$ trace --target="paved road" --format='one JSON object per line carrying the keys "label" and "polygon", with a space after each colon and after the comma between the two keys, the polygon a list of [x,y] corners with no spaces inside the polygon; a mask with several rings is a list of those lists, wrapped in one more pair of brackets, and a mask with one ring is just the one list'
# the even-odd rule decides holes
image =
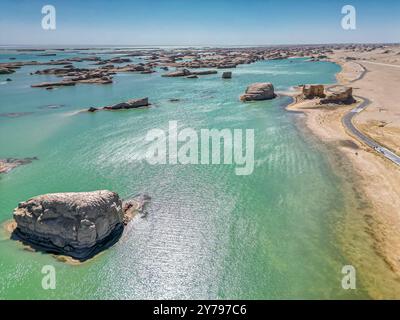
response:
{"label": "paved road", "polygon": [[391,67],[400,68],[400,65],[389,64],[385,63],[373,62],[371,61],[361,60],[358,62],[363,63],[372,64],[382,66]]}
{"label": "paved road", "polygon": [[355,108],[350,111],[342,118],[342,122],[345,127],[359,140],[375,150],[375,151],[379,153],[396,164],[400,166],[400,157],[391,151],[384,147],[374,140],[368,137],[358,130],[353,124],[352,120],[356,115],[364,110],[372,102],[365,98],[360,98],[364,100],[359,106]]}

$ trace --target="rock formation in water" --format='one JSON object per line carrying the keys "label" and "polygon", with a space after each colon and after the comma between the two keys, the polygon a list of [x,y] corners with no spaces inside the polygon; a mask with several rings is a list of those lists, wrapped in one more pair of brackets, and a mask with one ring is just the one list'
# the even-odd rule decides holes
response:
{"label": "rock formation in water", "polygon": [[146,98],[132,99],[125,102],[119,103],[114,105],[103,107],[104,110],[114,110],[129,109],[143,107],[148,106],[150,105],[148,99],[148,97],[144,97]]}
{"label": "rock formation in water", "polygon": [[320,101],[322,105],[323,104],[346,104],[346,105],[355,103],[356,101],[353,96],[352,93],[352,87],[338,86],[336,86],[331,88],[327,91],[326,98]]}
{"label": "rock formation in water", "polygon": [[37,250],[64,255],[83,261],[88,259],[117,242],[123,232],[124,226],[134,215],[134,210],[141,210],[143,203],[133,200],[123,203],[117,193],[105,190],[100,191],[73,193],[62,193],[48,194],[35,197],[25,202],[20,203],[14,211],[14,216],[16,227],[12,235],[13,239],[21,241]]}
{"label": "rock formation in water", "polygon": [[136,99],[132,99],[122,103],[120,103],[113,105],[104,107],[103,109],[108,110],[112,110],[129,109],[142,107],[147,106],[149,106],[148,98],[146,97],[144,98]]}
{"label": "rock formation in water", "polygon": [[201,71],[190,71],[191,75],[205,75],[216,74],[219,72],[216,70],[203,70]]}
{"label": "rock formation in water", "polygon": [[274,88],[272,84],[270,83],[256,83],[247,87],[245,94],[243,94],[240,98],[240,100],[245,102],[250,101],[268,100],[276,97],[276,95],[274,92]]}
{"label": "rock formation in water", "polygon": [[0,174],[3,173],[7,173],[18,166],[28,164],[37,159],[38,158],[34,157],[32,158],[28,158],[20,159],[12,158],[0,159]]}
{"label": "rock formation in water", "polygon": [[148,100],[148,97],[144,97],[146,98],[132,99],[125,102],[119,103],[113,105],[102,107],[103,108],[90,107],[87,111],[92,113],[101,110],[114,110],[133,109],[137,108],[146,107],[150,105],[150,104]]}
{"label": "rock formation in water", "polygon": [[16,71],[10,68],[2,67],[0,69],[0,74],[10,74],[15,72]]}
{"label": "rock formation in water", "polygon": [[61,86],[75,86],[76,82],[65,80],[58,82],[45,82],[37,84],[31,85],[32,88],[51,88]]}
{"label": "rock formation in water", "polygon": [[324,87],[324,85],[304,85],[302,88],[302,93],[304,98],[308,99],[321,98],[325,98]]}
{"label": "rock formation in water", "polygon": [[209,70],[195,71],[191,71],[187,69],[180,69],[182,70],[178,70],[171,72],[162,74],[162,77],[186,77],[197,78],[193,76],[205,75],[216,74],[219,72],[216,70]]}
{"label": "rock formation in water", "polygon": [[222,77],[224,79],[231,79],[232,77],[232,72],[223,72]]}
{"label": "rock formation in water", "polygon": [[192,73],[187,69],[182,69],[180,70],[179,70],[163,74],[162,73],[162,77],[181,77],[188,76]]}

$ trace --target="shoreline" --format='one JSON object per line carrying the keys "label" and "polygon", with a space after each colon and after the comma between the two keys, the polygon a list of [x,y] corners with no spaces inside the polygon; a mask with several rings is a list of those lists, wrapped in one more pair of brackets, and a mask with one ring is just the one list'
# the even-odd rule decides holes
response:
{"label": "shoreline", "polygon": [[[331,165],[344,182],[346,194],[355,198],[347,200],[346,216],[338,231],[345,255],[350,259],[361,272],[363,283],[371,297],[379,299],[385,297],[400,298],[400,288],[396,285],[400,277],[400,262],[398,258],[400,251],[400,236],[398,232],[400,225],[400,215],[398,214],[400,189],[398,185],[400,178],[400,169],[362,143],[349,133],[342,123],[342,118],[352,109],[362,103],[358,98],[357,103],[349,106],[328,107],[317,106],[314,100],[298,101],[294,95],[294,101],[285,108],[289,111],[301,112],[305,115],[303,123],[308,132],[312,133],[323,144],[332,151],[328,157]],[[351,85],[363,79],[368,71],[360,65],[361,69],[355,70],[345,62],[338,59],[329,59],[329,61],[340,65],[342,69],[336,76],[337,83],[329,86],[342,85]]]}

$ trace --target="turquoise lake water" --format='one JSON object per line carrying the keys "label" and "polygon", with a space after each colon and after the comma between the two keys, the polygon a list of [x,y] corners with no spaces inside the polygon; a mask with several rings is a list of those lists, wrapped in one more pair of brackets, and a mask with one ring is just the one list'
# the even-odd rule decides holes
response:
{"label": "turquoise lake water", "polygon": [[[231,298],[254,299],[303,298],[367,298],[361,282],[355,292],[341,289],[341,266],[348,264],[337,239],[338,227],[346,212],[342,187],[327,158],[313,139],[299,129],[300,115],[287,112],[284,108],[291,100],[285,96],[271,101],[243,104],[237,98],[253,82],[272,82],[277,90],[288,90],[291,86],[306,83],[334,83],[339,66],[326,62],[307,62],[303,59],[258,62],[233,69],[233,80],[221,80],[221,74],[204,76],[198,79],[162,78],[159,71],[151,75],[132,74],[117,74],[112,85],[80,85],[52,90],[32,89],[30,84],[57,79],[51,76],[28,75],[33,71],[50,66],[26,66],[11,75],[0,75],[0,158],[12,157],[21,158],[37,156],[38,160],[0,177],[0,223],[12,219],[12,212],[18,203],[36,195],[47,193],[107,189],[118,192],[122,198],[145,192],[152,197],[147,216],[133,220],[117,244],[92,260],[78,266],[67,265],[48,255],[26,251],[18,242],[10,241],[5,234],[0,239],[0,298],[144,299],[149,298]],[[255,129],[255,169],[251,176],[236,176],[234,165],[151,165],[141,158],[148,145],[144,139],[148,131],[155,128],[167,129],[171,120],[178,121],[179,128],[210,129],[234,128]],[[117,112],[82,113],[78,111],[93,106],[102,106],[144,96],[149,96],[152,108]],[[57,290],[42,290],[42,266],[55,265],[57,273]],[[18,60],[39,60],[33,55],[16,56]],[[2,53],[0,62],[8,61],[9,55]],[[170,98],[179,98],[180,102],[169,102]],[[17,117],[9,117],[8,113],[19,113]],[[56,59],[74,55],[65,53]]]}

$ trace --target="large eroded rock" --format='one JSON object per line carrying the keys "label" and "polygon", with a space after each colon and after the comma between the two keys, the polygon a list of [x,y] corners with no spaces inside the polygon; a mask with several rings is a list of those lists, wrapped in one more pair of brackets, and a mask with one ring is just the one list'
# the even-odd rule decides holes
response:
{"label": "large eroded rock", "polygon": [[75,193],[60,193],[48,194],[35,197],[25,202],[20,203],[14,211],[14,217],[17,226],[13,234],[14,238],[21,240],[35,248],[50,252],[67,255],[80,260],[86,260],[116,242],[122,233],[124,226],[124,214],[122,208],[122,202],[117,193],[105,190],[99,191]]}
{"label": "large eroded rock", "polygon": [[240,98],[241,101],[252,101],[267,100],[272,99],[276,97],[272,83],[256,83],[247,87],[245,94],[243,94]]}
{"label": "large eroded rock", "polygon": [[320,101],[323,104],[330,104],[328,103],[337,104],[346,104],[346,105],[355,103],[356,101],[353,96],[352,91],[353,93],[352,87],[339,86],[335,86],[335,87],[329,89],[329,90],[326,95],[326,98]]}
{"label": "large eroded rock", "polygon": [[325,96],[324,89],[324,85],[304,85],[302,88],[302,93],[304,97],[304,98],[308,99],[319,98],[324,98]]}

